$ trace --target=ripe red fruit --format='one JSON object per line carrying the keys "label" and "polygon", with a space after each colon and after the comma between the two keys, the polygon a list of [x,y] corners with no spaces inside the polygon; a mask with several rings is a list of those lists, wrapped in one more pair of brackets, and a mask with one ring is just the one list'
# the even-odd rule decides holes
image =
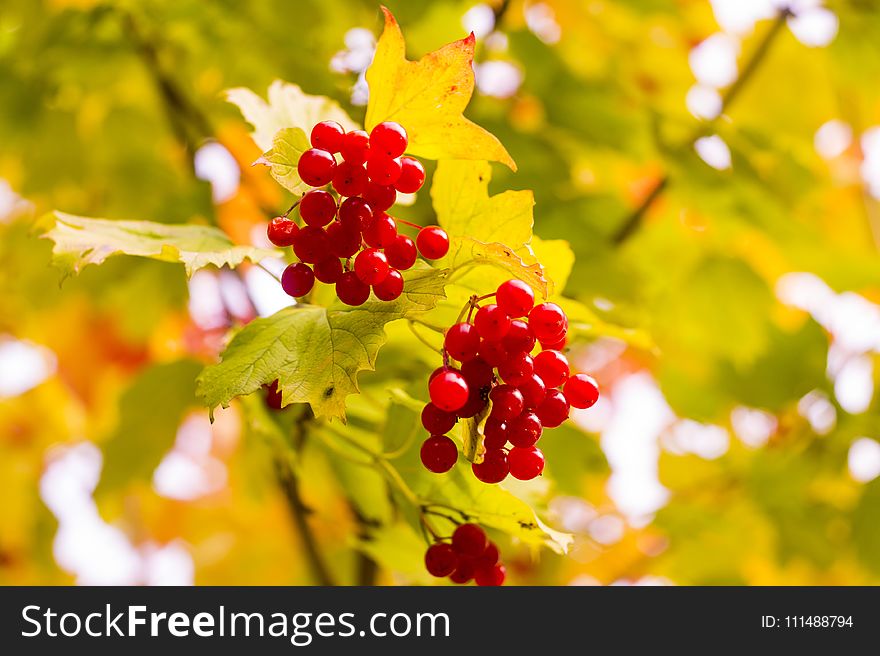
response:
{"label": "ripe red fruit", "polygon": [[282,395],[279,389],[278,390],[279,382],[276,378],[268,387],[266,393],[266,404],[271,408],[275,410],[280,410],[282,407]]}
{"label": "ripe red fruit", "polygon": [[432,435],[424,441],[420,450],[420,457],[425,468],[434,473],[444,473],[450,470],[454,465],[457,460],[458,454],[458,450],[454,442],[448,437],[444,435]]}
{"label": "ripe red fruit", "polygon": [[490,304],[482,307],[478,310],[474,318],[474,323],[481,337],[488,341],[497,341],[502,339],[507,333],[510,327],[511,319],[500,307],[495,304]]}
{"label": "ripe red fruit", "polygon": [[374,248],[384,248],[394,240],[397,235],[396,225],[393,219],[384,212],[375,212],[371,221],[363,230],[363,240],[370,246]]}
{"label": "ripe red fruit", "polygon": [[360,231],[351,228],[338,221],[333,221],[326,229],[327,238],[330,244],[330,253],[337,257],[346,259],[356,254],[360,249],[362,240]]}
{"label": "ripe red fruit", "polygon": [[336,162],[332,154],[324,150],[312,148],[305,151],[301,156],[297,166],[297,170],[300,177],[305,183],[313,187],[318,187],[323,186],[330,182],[336,169]]}
{"label": "ripe red fruit", "polygon": [[362,164],[367,160],[369,149],[369,138],[366,132],[362,130],[353,130],[344,135],[340,148],[340,153],[345,161],[354,164]]}
{"label": "ripe red fruit", "polygon": [[457,584],[464,584],[468,582],[473,578],[474,572],[474,566],[472,560],[464,558],[460,558],[458,566],[454,572],[448,577],[451,581]]}
{"label": "ripe red fruit", "polygon": [[533,332],[538,339],[542,341],[550,341],[558,339],[559,333],[563,330],[567,323],[564,311],[557,304],[550,302],[545,302],[534,307],[529,314],[529,324]]}
{"label": "ripe red fruit", "polygon": [[549,350],[553,350],[560,351],[566,346],[567,342],[567,338],[566,333],[563,332],[561,336],[557,339],[551,341],[545,340],[541,340],[541,345],[542,349]]}
{"label": "ripe red fruit", "polygon": [[458,526],[453,533],[452,538],[452,548],[461,556],[472,558],[477,558],[483,554],[488,545],[488,539],[484,530],[476,524],[466,523]]}
{"label": "ripe red fruit", "polygon": [[285,217],[275,217],[269,223],[267,229],[267,235],[270,242],[279,247],[287,247],[293,244],[300,229],[298,225],[293,221]]}
{"label": "ripe red fruit", "polygon": [[369,297],[370,291],[370,287],[359,279],[354,271],[347,271],[342,274],[336,285],[336,292],[340,301],[351,306],[359,306],[366,302]]}
{"label": "ripe red fruit", "polygon": [[528,315],[534,304],[534,293],[530,286],[521,280],[508,280],[499,286],[496,293],[496,302],[502,310],[511,317],[522,317]]}
{"label": "ripe red fruit", "polygon": [[583,409],[588,408],[595,404],[598,399],[599,395],[598,385],[592,377],[585,374],[578,374],[569,378],[564,386],[564,394],[569,403],[573,407]]}
{"label": "ripe red fruit", "polygon": [[496,564],[490,567],[479,567],[474,570],[474,580],[478,586],[500,586],[504,583],[506,576],[506,570],[504,566],[500,564]]}
{"label": "ripe red fruit", "polygon": [[362,193],[366,186],[368,180],[367,173],[362,165],[345,161],[338,165],[333,176],[332,181],[334,188],[340,196],[354,197]]}
{"label": "ripe red fruit", "polygon": [[484,446],[487,451],[502,449],[506,444],[508,440],[509,430],[508,424],[496,416],[490,415],[484,427]]}
{"label": "ripe red fruit", "polygon": [[435,543],[428,548],[425,555],[425,565],[426,569],[432,576],[439,577],[443,577],[448,576],[456,570],[459,564],[459,557],[450,544],[444,543]]}
{"label": "ripe red fruit", "polygon": [[416,159],[412,157],[400,157],[401,169],[400,175],[395,184],[397,191],[404,193],[414,193],[421,188],[425,180],[425,170],[421,163]]}
{"label": "ripe red fruit", "polygon": [[542,423],[536,414],[532,411],[525,411],[510,422],[510,428],[508,432],[508,440],[516,447],[527,448],[533,446],[541,436],[543,429]]}
{"label": "ripe red fruit", "polygon": [[493,405],[492,410],[492,414],[505,421],[511,420],[515,418],[523,411],[524,405],[523,397],[520,391],[515,387],[506,384],[502,384],[493,388],[489,395]]}
{"label": "ripe red fruit", "polygon": [[314,286],[315,277],[311,268],[306,264],[300,262],[289,265],[282,274],[281,283],[283,290],[289,295],[293,297],[301,297],[308,293]]}
{"label": "ripe red fruit", "polygon": [[534,358],[534,363],[535,373],[539,375],[548,388],[553,388],[558,387],[563,384],[569,375],[569,365],[565,356],[558,351],[550,349],[539,352]]}
{"label": "ripe red fruit", "polygon": [[393,185],[399,179],[401,172],[401,163],[400,158],[392,158],[379,154],[372,153],[368,159],[366,170],[370,180],[381,185]]}
{"label": "ripe red fruit", "polygon": [[528,448],[513,447],[508,454],[508,458],[510,473],[514,478],[521,480],[532,480],[543,472],[545,461],[542,451],[536,447],[533,446]]}
{"label": "ripe red fruit", "polygon": [[373,292],[380,300],[388,302],[397,299],[402,294],[404,286],[404,279],[398,270],[391,268],[388,274],[382,282],[373,286]]}
{"label": "ripe red fruit", "polygon": [[455,414],[440,409],[432,403],[426,404],[421,413],[421,421],[424,428],[431,434],[445,434],[455,426],[456,420]]}
{"label": "ripe red fruit", "polygon": [[299,231],[293,244],[293,249],[295,254],[301,261],[312,264],[326,258],[331,249],[331,245],[326,233],[322,228],[311,226],[306,226]]}
{"label": "ripe red fruit", "polygon": [[461,408],[468,401],[469,389],[467,383],[459,371],[449,370],[438,375],[429,382],[429,392],[432,403],[441,409],[449,412],[453,412]]}
{"label": "ripe red fruit", "polygon": [[523,397],[525,407],[530,409],[535,408],[541,404],[545,398],[547,389],[540,376],[535,374],[517,383],[518,387]]}
{"label": "ripe red fruit", "polygon": [[400,270],[407,270],[413,266],[417,258],[417,252],[415,242],[406,235],[398,234],[390,242],[385,248],[385,254],[390,265]]}
{"label": "ripe red fruit", "polygon": [[342,145],[345,132],[342,126],[338,123],[334,121],[322,121],[314,126],[311,131],[310,140],[312,147],[324,150],[330,153],[338,153]]}
{"label": "ripe red fruit", "polygon": [[479,388],[472,387],[468,381],[469,389],[468,399],[464,405],[456,411],[457,416],[461,418],[470,418],[475,416],[483,410],[487,403],[486,399],[483,397]]}
{"label": "ripe red fruit", "polygon": [[437,376],[443,373],[451,371],[459,371],[454,367],[449,366],[443,365],[433,370],[429,377],[429,383],[434,380]]}
{"label": "ripe red fruit", "polygon": [[385,211],[389,209],[396,201],[396,190],[391,186],[382,185],[372,181],[368,182],[362,195],[363,199],[370,205],[374,212]]}
{"label": "ripe red fruit", "polygon": [[536,413],[545,428],[555,428],[562,424],[568,417],[570,405],[568,401],[561,391],[555,389],[551,389],[547,391],[544,399],[536,409]]}
{"label": "ripe red fruit", "polygon": [[406,131],[400,124],[391,121],[387,121],[378,124],[373,128],[369,135],[371,152],[378,152],[390,158],[395,158],[401,156],[405,151],[408,144],[408,139]]}
{"label": "ripe red fruit", "polygon": [[427,259],[434,260],[442,258],[448,253],[449,247],[449,238],[445,230],[437,226],[429,226],[421,229],[417,236],[416,242],[419,252]]}
{"label": "ripe red fruit", "polygon": [[472,470],[477,479],[484,483],[491,484],[499,483],[506,477],[509,472],[508,457],[502,449],[496,450],[487,450],[482,463],[476,463],[472,464]]}
{"label": "ripe red fruit", "polygon": [[343,265],[337,257],[331,257],[314,264],[313,269],[315,278],[321,282],[327,284],[335,284],[339,279],[343,272]]}
{"label": "ripe red fruit", "polygon": [[444,340],[444,347],[449,355],[456,360],[463,362],[470,360],[476,357],[479,349],[480,341],[480,337],[474,325],[467,323],[459,323],[449,328],[446,332]]}
{"label": "ripe red fruit", "polygon": [[531,353],[536,343],[536,339],[525,321],[518,319],[514,319],[511,323],[507,333],[502,340],[502,344],[507,351],[511,353],[520,352]]}
{"label": "ripe red fruit", "polygon": [[501,341],[490,341],[482,340],[479,351],[479,356],[491,365],[496,367],[506,360],[508,354]]}
{"label": "ripe red fruit", "polygon": [[354,271],[359,279],[368,285],[377,285],[383,281],[389,273],[390,269],[386,256],[383,252],[375,248],[371,248],[360,252],[355,259],[354,264]]}
{"label": "ripe red fruit", "polygon": [[484,551],[475,561],[475,566],[478,568],[488,568],[493,566],[499,562],[500,554],[497,545],[490,541]]}
{"label": "ripe red fruit", "polygon": [[336,215],[337,211],[337,204],[335,199],[329,192],[322,190],[311,190],[303,195],[299,207],[300,214],[304,222],[311,226],[322,227],[330,223]]}
{"label": "ripe red fruit", "polygon": [[533,359],[525,352],[520,351],[511,353],[507,359],[498,365],[498,373],[502,380],[506,383],[517,385],[522,381],[532,376],[534,369]]}
{"label": "ripe red fruit", "polygon": [[367,226],[372,219],[373,215],[372,207],[362,198],[358,196],[353,196],[344,200],[340,206],[339,211],[339,221],[348,228],[356,230],[360,232]]}
{"label": "ripe red fruit", "polygon": [[494,377],[492,366],[478,356],[463,362],[461,368],[461,372],[470,387],[479,389],[490,385]]}

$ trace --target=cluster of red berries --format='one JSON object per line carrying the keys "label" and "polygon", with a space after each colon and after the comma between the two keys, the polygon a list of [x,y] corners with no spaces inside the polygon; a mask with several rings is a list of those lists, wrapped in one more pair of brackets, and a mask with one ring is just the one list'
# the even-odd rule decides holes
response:
{"label": "cluster of red berries", "polygon": [[[362,130],[345,131],[336,121],[324,121],[314,126],[310,136],[311,147],[301,155],[298,164],[299,177],[313,188],[304,194],[298,203],[299,213],[305,225],[301,227],[286,216],[273,218],[268,227],[268,239],[278,247],[291,246],[299,261],[287,267],[280,280],[284,291],[295,298],[303,296],[313,289],[315,280],[335,285],[338,298],[347,305],[360,306],[369,298],[371,289],[379,300],[392,301],[402,294],[404,282],[400,272],[413,266],[419,253],[427,259],[439,259],[449,251],[449,238],[444,230],[436,226],[420,228],[415,240],[398,232],[397,222],[386,213],[396,201],[397,193],[415,193],[425,181],[425,169],[417,159],[403,155],[409,142],[404,128],[395,122],[381,122],[368,134]],[[337,152],[343,161],[336,161]]]}
{"label": "cluster of red berries", "polygon": [[500,553],[496,545],[489,540],[484,530],[476,524],[462,524],[457,527],[452,536],[451,543],[443,542],[436,542],[427,549],[425,556],[425,565],[428,572],[435,577],[448,577],[453,583],[464,584],[473,579],[480,586],[499,586],[503,584],[506,574],[505,566],[499,562]]}
{"label": "cluster of red berries", "polygon": [[[588,408],[597,401],[599,393],[595,379],[585,374],[571,375],[568,362],[561,350],[566,344],[568,324],[565,312],[552,301],[534,305],[534,293],[528,285],[517,279],[500,284],[495,294],[471,300],[471,310],[478,308],[472,320],[455,324],[446,331],[443,350],[445,364],[433,372],[429,381],[430,400],[421,413],[422,424],[430,435],[421,446],[421,461],[430,472],[442,473],[451,469],[458,459],[458,447],[447,434],[460,418],[470,418],[480,414],[491,400],[491,410],[483,428],[483,460],[472,465],[474,475],[482,482],[499,483],[509,474],[520,480],[531,480],[542,473],[545,462],[543,453],[536,445],[545,428],[559,427],[568,417],[570,408]],[[480,306],[478,302],[493,296],[496,302]],[[449,358],[460,362],[460,368],[449,365]]]}

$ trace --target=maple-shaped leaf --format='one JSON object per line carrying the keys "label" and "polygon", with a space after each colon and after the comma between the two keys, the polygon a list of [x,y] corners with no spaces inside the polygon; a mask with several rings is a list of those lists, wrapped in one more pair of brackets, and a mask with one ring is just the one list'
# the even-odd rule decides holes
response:
{"label": "maple-shaped leaf", "polygon": [[378,42],[373,62],[365,74],[370,91],[365,121],[367,132],[382,121],[396,121],[406,129],[409,137],[408,152],[430,159],[481,159],[501,162],[516,171],[515,162],[497,138],[462,115],[472,95],[474,87],[473,57],[475,40],[473,35],[446,45],[414,62],[406,59],[404,37],[397,22],[389,10],[383,6],[385,28]]}

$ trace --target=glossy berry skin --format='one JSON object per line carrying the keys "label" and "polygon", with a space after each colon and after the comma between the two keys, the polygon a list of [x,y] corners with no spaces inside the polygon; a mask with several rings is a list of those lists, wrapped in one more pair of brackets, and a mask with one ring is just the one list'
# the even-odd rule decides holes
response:
{"label": "glossy berry skin", "polygon": [[458,450],[454,442],[448,437],[444,435],[432,435],[424,441],[420,450],[420,457],[423,464],[427,470],[433,473],[444,473],[450,470],[454,466],[458,456]]}
{"label": "glossy berry skin", "polygon": [[438,226],[431,226],[420,229],[416,241],[417,247],[422,256],[430,260],[434,260],[442,258],[448,253],[449,247],[449,239],[448,235],[443,229]]}
{"label": "glossy berry skin", "polygon": [[503,421],[496,416],[490,415],[484,427],[484,446],[487,451],[502,449],[508,441],[509,431],[508,424]]}
{"label": "glossy berry skin", "polygon": [[394,185],[400,177],[401,171],[401,163],[400,158],[392,158],[379,154],[371,154],[367,162],[366,170],[370,180],[381,185]]}
{"label": "glossy berry skin", "polygon": [[369,297],[370,291],[370,287],[361,281],[353,271],[348,271],[343,273],[336,285],[336,290],[337,296],[341,302],[351,306],[359,306],[364,304]]}
{"label": "glossy berry skin", "polygon": [[513,353],[520,352],[529,353],[533,350],[536,343],[536,339],[532,333],[527,323],[519,319],[514,319],[511,323],[507,333],[501,341],[506,351]]}
{"label": "glossy berry skin", "polygon": [[448,577],[452,582],[458,584],[464,584],[472,580],[474,573],[474,566],[472,560],[464,558],[461,558],[458,566],[454,572]]}
{"label": "glossy berry skin", "polygon": [[566,382],[563,390],[566,398],[572,407],[583,409],[588,408],[595,404],[598,399],[599,395],[598,385],[592,377],[585,374],[578,374],[569,378]]}
{"label": "glossy berry skin", "polygon": [[500,564],[496,564],[490,567],[479,567],[475,569],[474,574],[475,583],[479,586],[500,586],[504,583],[506,576],[506,570],[504,566]]}
{"label": "glossy berry skin", "polygon": [[433,370],[429,377],[429,383],[435,379],[439,375],[446,372],[453,372],[458,371],[455,367],[443,365]]}
{"label": "glossy berry skin", "polygon": [[416,159],[412,157],[400,157],[401,170],[400,174],[395,184],[397,191],[404,193],[415,193],[423,186],[425,179],[425,170],[421,163]]}
{"label": "glossy berry skin", "polygon": [[486,568],[491,567],[497,564],[500,557],[500,553],[497,545],[490,541],[484,551],[475,561],[475,567],[480,568]]}
{"label": "glossy berry skin", "polygon": [[337,166],[332,179],[333,187],[340,196],[351,197],[358,196],[365,188],[368,181],[367,173],[362,165],[354,164],[347,162],[343,162]]}
{"label": "glossy berry skin", "polygon": [[462,556],[470,558],[478,558],[483,554],[488,545],[488,539],[484,530],[476,524],[466,523],[458,526],[453,533],[452,538],[452,547],[456,553]]}
{"label": "glossy berry skin", "polygon": [[301,297],[308,293],[314,286],[315,277],[311,268],[305,264],[300,262],[289,265],[282,274],[281,281],[283,290],[289,295],[293,297]]}
{"label": "glossy berry skin", "polygon": [[406,235],[398,234],[390,242],[385,248],[385,254],[390,265],[395,268],[401,270],[407,270],[413,266],[417,258],[417,249],[414,241]]}
{"label": "glossy berry skin", "polygon": [[300,230],[294,242],[293,247],[294,253],[301,261],[312,264],[316,263],[326,258],[331,251],[329,239],[326,232],[321,228],[310,226],[306,226]]}
{"label": "glossy berry skin", "polygon": [[479,388],[471,387],[469,383],[469,392],[468,399],[464,405],[456,411],[457,416],[461,418],[470,418],[475,416],[485,408],[487,402],[482,396]]}
{"label": "glossy berry skin", "polygon": [[377,298],[386,302],[392,301],[400,297],[403,291],[404,285],[404,279],[398,270],[391,268],[386,276],[380,284],[373,285],[373,291]]}
{"label": "glossy berry skin", "polygon": [[542,349],[547,350],[551,350],[560,351],[566,346],[567,342],[567,337],[565,333],[563,333],[562,336],[557,339],[551,340],[550,341],[546,340],[541,341],[541,345]]}
{"label": "glossy berry skin", "polygon": [[380,153],[390,158],[400,157],[405,151],[408,144],[408,139],[406,131],[400,124],[391,121],[387,121],[378,124],[372,129],[369,136],[370,142],[370,148],[372,153]]}
{"label": "glossy berry skin", "polygon": [[330,253],[338,258],[346,259],[355,255],[360,249],[362,240],[360,231],[349,228],[339,221],[334,221],[326,228],[326,232],[329,243]]}
{"label": "glossy berry skin", "polygon": [[541,450],[534,446],[527,448],[513,447],[508,454],[508,459],[511,475],[519,480],[531,480],[540,475],[543,471],[545,463],[545,459]]}
{"label": "glossy berry skin", "polygon": [[479,356],[491,365],[496,367],[506,360],[508,356],[508,354],[501,341],[490,341],[482,340],[479,351]]}
{"label": "glossy berry skin", "polygon": [[372,221],[363,229],[363,239],[371,248],[383,248],[390,244],[396,238],[397,234],[396,225],[393,219],[384,212],[375,212]]}
{"label": "glossy berry skin", "polygon": [[387,211],[396,201],[396,190],[391,186],[382,185],[371,181],[367,183],[364,191],[361,196],[370,206],[374,212]]}
{"label": "glossy berry skin", "polygon": [[342,140],[340,148],[340,152],[344,160],[352,164],[362,164],[366,162],[369,151],[369,138],[366,132],[362,130],[354,130],[345,134]]}
{"label": "glossy berry skin", "polygon": [[534,361],[535,373],[540,376],[548,388],[560,387],[568,378],[569,374],[569,365],[567,359],[561,352],[554,350],[543,350],[534,357]]}
{"label": "glossy berry skin", "polygon": [[345,132],[342,126],[338,122],[332,121],[323,121],[313,126],[310,137],[310,142],[313,148],[321,149],[331,153],[339,152],[343,142]]}
{"label": "glossy berry skin", "polygon": [[508,432],[508,439],[515,447],[526,448],[533,446],[538,441],[542,434],[543,428],[541,421],[533,411],[525,411],[510,422],[510,428]]}
{"label": "glossy berry skin", "polygon": [[500,449],[496,450],[487,450],[482,463],[476,463],[472,464],[472,470],[477,479],[484,483],[491,484],[499,483],[506,477],[509,472],[509,467],[507,455]]}
{"label": "glossy berry skin", "polygon": [[543,342],[545,341],[558,339],[560,333],[567,324],[566,318],[562,309],[554,303],[548,302],[544,302],[534,307],[529,314],[529,324],[536,337]]}
{"label": "glossy berry skin", "polygon": [[536,413],[545,428],[554,428],[559,426],[568,418],[570,406],[568,401],[561,391],[555,389],[547,390],[545,398],[537,408]]}
{"label": "glossy berry skin", "polygon": [[510,385],[503,384],[494,387],[490,393],[490,398],[493,404],[492,414],[505,421],[511,420],[520,415],[524,408],[524,401],[521,392],[516,388]]}
{"label": "glossy berry skin", "polygon": [[456,423],[456,415],[440,409],[432,403],[427,403],[423,409],[421,415],[421,422],[426,431],[433,435],[446,433],[454,427]]}
{"label": "glossy berry skin", "polygon": [[480,341],[480,337],[475,326],[468,323],[460,323],[454,325],[447,330],[444,340],[444,347],[446,351],[452,358],[461,362],[465,362],[476,357],[479,349]]}
{"label": "glossy berry skin", "polygon": [[490,304],[482,307],[478,310],[474,318],[474,323],[481,337],[488,341],[499,341],[506,335],[510,327],[511,319],[500,307],[495,304]]}
{"label": "glossy berry skin", "polygon": [[531,409],[538,407],[544,400],[546,396],[547,389],[540,376],[533,375],[517,383],[519,390],[523,397],[525,408]]}
{"label": "glossy berry skin", "polygon": [[347,198],[341,203],[338,214],[340,222],[348,228],[359,231],[363,230],[369,224],[373,217],[373,211],[369,204],[362,198],[358,196]]}
{"label": "glossy berry skin", "polygon": [[493,369],[486,361],[478,357],[474,357],[463,362],[461,368],[461,372],[470,387],[482,388],[489,386],[494,378]]}
{"label": "glossy berry skin", "polygon": [[268,387],[266,393],[266,403],[269,408],[276,410],[280,410],[282,407],[282,394],[278,388],[279,382],[276,378]]}
{"label": "glossy berry skin", "polygon": [[522,381],[532,376],[534,369],[533,359],[525,352],[520,351],[509,354],[511,355],[498,366],[498,373],[502,380],[506,383],[517,385]]}
{"label": "glossy berry skin", "polygon": [[293,221],[285,217],[275,217],[269,223],[267,230],[267,235],[270,242],[276,246],[281,247],[291,246],[294,242],[300,230],[299,226]]}
{"label": "glossy berry skin", "polygon": [[332,195],[326,191],[322,190],[311,190],[303,195],[299,207],[300,215],[305,223],[310,226],[319,227],[325,226],[333,220],[337,212],[337,205],[336,201]]}
{"label": "glossy berry skin", "polygon": [[445,577],[450,575],[456,570],[459,564],[459,557],[450,544],[444,543],[435,543],[428,548],[425,555],[425,565],[426,569],[432,576],[439,577]]}
{"label": "glossy berry skin", "polygon": [[343,265],[337,257],[331,257],[314,264],[313,269],[315,278],[321,282],[327,284],[335,284],[340,278],[343,272]]}
{"label": "glossy berry skin", "polygon": [[377,285],[383,281],[389,273],[390,269],[386,256],[383,252],[375,248],[372,248],[361,251],[354,260],[354,270],[358,278],[367,285]]}
{"label": "glossy berry skin", "polygon": [[328,184],[331,180],[336,168],[336,162],[332,154],[324,150],[312,148],[305,151],[301,156],[297,166],[297,170],[300,177],[305,183],[313,187],[320,187]]}
{"label": "glossy berry skin", "polygon": [[429,382],[429,392],[432,403],[441,409],[450,412],[458,411],[468,401],[469,389],[465,379],[458,371],[450,370],[439,374]]}
{"label": "glossy berry skin", "polygon": [[534,293],[529,285],[520,280],[508,280],[500,285],[496,292],[496,302],[503,311],[513,318],[527,316],[532,309],[534,304]]}

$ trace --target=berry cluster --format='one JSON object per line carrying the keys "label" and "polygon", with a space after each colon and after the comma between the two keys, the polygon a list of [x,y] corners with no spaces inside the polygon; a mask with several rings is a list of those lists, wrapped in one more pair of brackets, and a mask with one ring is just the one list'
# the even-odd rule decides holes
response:
{"label": "berry cluster", "polygon": [[476,524],[462,524],[457,527],[452,536],[451,543],[443,542],[436,542],[427,549],[425,556],[425,565],[428,572],[435,577],[448,577],[453,583],[464,584],[473,579],[480,586],[499,586],[504,583],[506,572],[505,567],[499,561],[499,551],[496,545],[489,540],[484,530]]}
{"label": "berry cluster", "polygon": [[419,253],[427,259],[439,259],[448,252],[449,236],[440,227],[409,226],[420,229],[415,240],[398,232],[397,221],[387,214],[400,192],[412,194],[421,188],[425,179],[425,169],[417,159],[403,155],[409,142],[404,128],[395,122],[380,123],[368,134],[362,130],[346,131],[335,121],[324,121],[314,126],[310,137],[311,147],[301,155],[298,164],[299,177],[313,188],[304,194],[298,204],[302,227],[285,215],[273,219],[268,226],[268,239],[278,247],[291,246],[299,261],[288,266],[281,278],[282,287],[290,296],[301,297],[311,291],[316,280],[335,285],[338,298],[347,305],[360,306],[369,298],[371,289],[379,300],[392,301],[402,294],[404,283],[401,271],[412,267]]}
{"label": "berry cluster", "polygon": [[[499,483],[509,474],[519,480],[531,480],[542,473],[545,462],[543,453],[536,445],[545,428],[559,427],[568,417],[570,408],[588,408],[597,401],[599,393],[595,379],[585,374],[571,375],[568,362],[561,350],[565,346],[568,324],[566,315],[557,304],[550,302],[534,305],[534,294],[528,285],[517,279],[500,284],[495,294],[471,299],[469,308],[477,310],[472,322],[470,312],[466,321],[455,324],[446,331],[444,342],[444,365],[434,371],[429,380],[430,403],[425,406],[421,415],[422,424],[430,435],[421,446],[421,461],[430,472],[442,473],[451,469],[457,460],[459,448],[447,434],[459,419],[477,416],[491,401],[491,409],[484,426],[483,460],[472,465],[473,473],[481,482]],[[495,302],[480,306],[479,302],[494,296]],[[459,368],[450,364],[450,358],[461,363]]]}

